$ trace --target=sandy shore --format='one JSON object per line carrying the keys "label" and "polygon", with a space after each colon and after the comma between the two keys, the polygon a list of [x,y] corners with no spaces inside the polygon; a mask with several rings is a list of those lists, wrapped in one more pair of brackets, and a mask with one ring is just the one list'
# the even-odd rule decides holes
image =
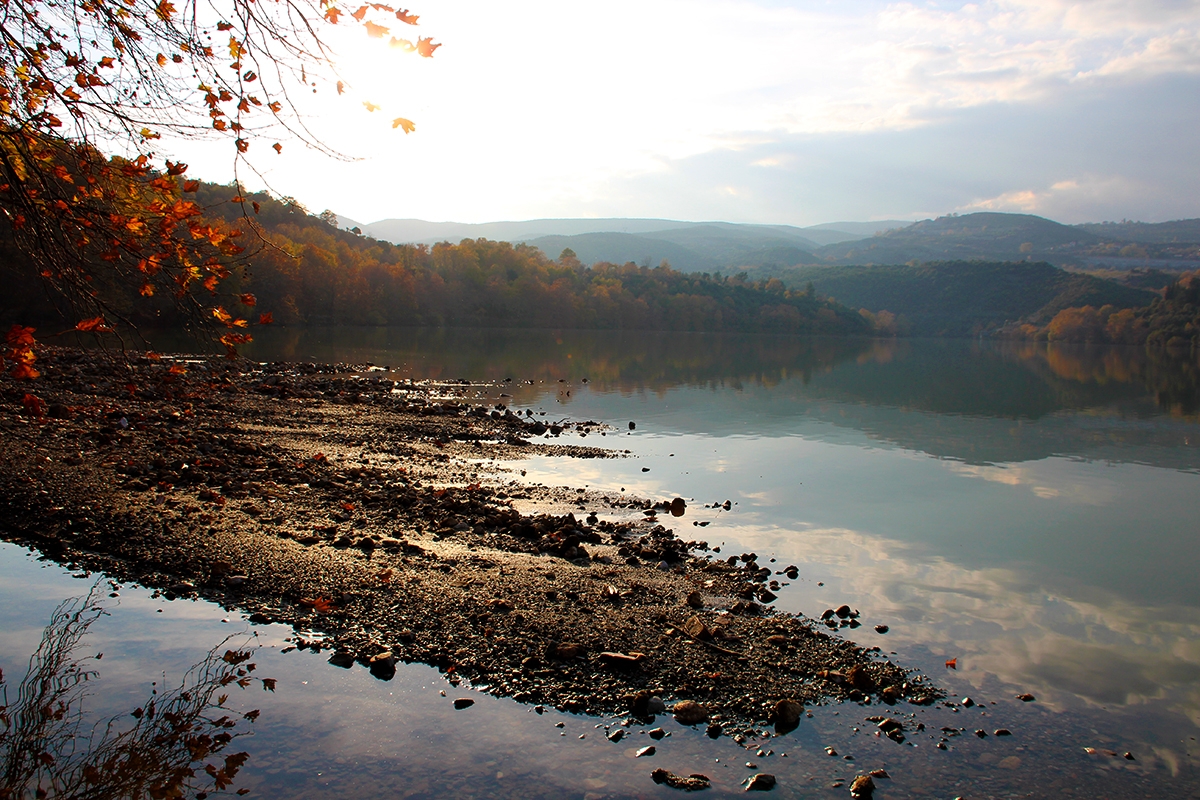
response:
{"label": "sandy shore", "polygon": [[366,665],[378,678],[390,679],[398,660],[434,664],[455,679],[522,702],[582,712],[641,716],[685,700],[682,719],[708,725],[711,735],[747,736],[769,721],[787,726],[798,707],[834,699],[925,704],[940,696],[935,687],[878,654],[843,640],[821,622],[772,611],[770,580],[787,581],[779,565],[759,565],[675,536],[669,498],[636,499],[580,490],[522,485],[496,466],[535,454],[569,458],[623,457],[615,450],[590,447],[605,427],[590,421],[550,427],[542,420],[509,413],[473,397],[503,390],[469,385],[396,383],[365,365],[257,364],[204,357],[119,360],[71,349],[45,348],[38,363],[44,377],[32,382],[0,381],[0,531],[5,539],[33,546],[57,561],[182,595],[196,594],[262,622],[281,622],[297,629],[296,646],[327,651],[336,666]]}

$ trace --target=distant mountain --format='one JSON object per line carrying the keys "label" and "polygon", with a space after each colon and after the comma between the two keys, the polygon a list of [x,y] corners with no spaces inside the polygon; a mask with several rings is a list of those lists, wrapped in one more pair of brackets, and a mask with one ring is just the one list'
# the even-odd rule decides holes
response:
{"label": "distant mountain", "polygon": [[810,250],[814,243],[785,226],[753,226],[715,223],[658,231],[643,235],[607,232],[582,234],[571,236],[547,236],[529,240],[528,244],[538,247],[551,258],[555,258],[566,248],[571,249],[584,264],[603,262],[622,264],[631,262],[641,265],[656,266],[665,259],[676,269],[686,272],[735,272],[748,267],[784,267],[804,263],[812,263],[815,259]]}
{"label": "distant mountain", "polygon": [[931,336],[970,336],[1019,320],[1047,323],[1059,310],[1074,306],[1111,304],[1123,308],[1145,306],[1155,297],[1153,293],[1084,274],[1067,272],[1045,262],[1030,263],[965,261],[944,261],[910,266],[811,266],[763,273],[778,276],[794,288],[804,288],[810,281],[818,295],[829,297],[846,306],[903,315],[908,334]]}
{"label": "distant mountain", "polygon": [[644,266],[657,266],[665,259],[673,268],[685,272],[713,272],[721,269],[721,264],[691,249],[675,243],[650,237],[624,233],[605,232],[580,234],[572,236],[544,236],[526,242],[540,249],[550,258],[557,259],[564,249],[571,249],[585,265],[606,262],[620,265],[631,262]]}
{"label": "distant mountain", "polygon": [[890,220],[883,220],[871,222],[858,222],[846,221],[820,224],[803,228],[804,235],[820,245],[827,245],[867,238],[889,230],[906,227],[912,224],[912,221]]}
{"label": "distant mountain", "polygon": [[434,222],[412,219],[387,219],[360,226],[366,234],[378,239],[395,243],[432,244],[444,241],[456,243],[464,239],[484,238],[495,241],[521,242],[545,236],[569,236],[589,233],[608,232],[640,234],[695,224],[661,219],[610,218],[591,219],[539,219],[523,221],[505,221],[482,223]]}
{"label": "distant mountain", "polygon": [[1187,219],[1160,223],[1126,222],[1085,223],[1074,227],[1081,229],[1108,240],[1150,244],[1200,243],[1200,219]]}
{"label": "distant mountain", "polygon": [[815,252],[822,262],[840,264],[898,264],[942,260],[970,259],[1015,261],[1056,259],[1077,249],[1100,242],[1100,237],[1082,228],[1065,225],[1032,215],[984,212],[960,216],[949,216],[918,222],[903,228],[886,231],[866,239],[826,246]]}

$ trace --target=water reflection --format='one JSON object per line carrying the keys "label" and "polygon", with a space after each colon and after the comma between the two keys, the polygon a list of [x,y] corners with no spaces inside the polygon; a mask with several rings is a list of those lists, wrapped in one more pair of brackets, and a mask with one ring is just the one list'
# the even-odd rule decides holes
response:
{"label": "water reflection", "polygon": [[[1033,418],[1065,409],[1132,402],[1135,409],[1150,410],[1136,401],[1150,398],[1159,409],[1190,418],[1200,412],[1200,356],[1127,347],[944,340],[877,340],[782,336],[522,330],[367,328],[280,328],[261,331],[244,353],[256,360],[368,361],[394,367],[398,373],[418,378],[512,379],[534,383],[587,378],[602,391],[661,393],[682,385],[773,386],[795,379],[806,385],[815,377],[839,372],[841,379],[828,381],[831,391],[848,401],[944,413]],[[172,334],[151,334],[159,348],[191,349],[196,344]]]}
{"label": "water reflection", "polygon": [[11,704],[4,675],[0,671],[0,688],[5,702],[0,708],[0,798],[175,797],[229,788],[249,756],[244,752],[223,754],[227,747],[243,734],[244,721],[257,719],[258,711],[237,714],[224,707],[230,690],[258,684],[273,687],[273,680],[253,678],[252,650],[230,647],[230,640],[221,643],[188,671],[177,689],[156,688],[136,710],[90,726],[85,702],[100,677],[101,654],[82,655],[90,628],[107,613],[97,583],[86,596],[64,600],[54,611]]}
{"label": "water reflection", "polygon": [[[791,610],[819,615],[821,602],[844,598],[861,608],[868,626],[854,636],[864,643],[925,650],[942,659],[957,658],[958,676],[980,687],[998,679],[1012,692],[1029,692],[1062,709],[1076,706],[1079,701],[1111,709],[1161,700],[1165,709],[1200,724],[1200,700],[1192,690],[1200,677],[1200,620],[1192,606],[1135,604],[1103,587],[1073,584],[1060,579],[1050,588],[1035,568],[995,567],[972,569],[955,563],[916,544],[869,535],[855,530],[822,528],[759,528],[743,530],[746,541],[800,565],[802,574],[821,574],[827,587],[815,589],[810,581],[785,594],[782,603]],[[886,641],[869,630],[879,622],[890,626]]]}

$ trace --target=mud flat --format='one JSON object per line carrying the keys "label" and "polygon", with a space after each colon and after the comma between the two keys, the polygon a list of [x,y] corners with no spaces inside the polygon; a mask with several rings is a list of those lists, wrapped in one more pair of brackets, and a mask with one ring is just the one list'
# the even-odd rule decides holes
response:
{"label": "mud flat", "polygon": [[250,621],[293,625],[296,647],[326,652],[337,667],[364,665],[379,679],[391,679],[398,661],[432,663],[456,682],[527,703],[584,713],[646,716],[672,707],[681,723],[707,726],[710,735],[748,736],[765,723],[787,729],[806,706],[833,700],[929,704],[943,694],[924,678],[832,633],[825,622],[773,611],[771,581],[788,580],[782,565],[760,565],[753,554],[714,553],[705,542],[683,540],[669,528],[684,501],[673,498],[643,498],[521,484],[504,464],[536,454],[568,458],[626,458],[625,451],[563,443],[563,433],[601,435],[606,426],[596,422],[550,423],[499,408],[494,399],[503,388],[456,382],[396,382],[370,365],[259,364],[198,356],[117,358],[92,351],[45,347],[38,355],[42,377],[32,382],[0,381],[0,536],[35,547],[55,561],[159,589],[169,596],[198,596],[249,615]]}

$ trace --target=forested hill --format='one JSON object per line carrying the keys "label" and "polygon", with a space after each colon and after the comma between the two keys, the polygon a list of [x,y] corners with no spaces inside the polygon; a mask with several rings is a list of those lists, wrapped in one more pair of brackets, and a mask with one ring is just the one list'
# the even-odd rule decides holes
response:
{"label": "forested hill", "polygon": [[943,261],[917,265],[879,266],[802,267],[776,272],[789,286],[804,287],[810,282],[818,295],[835,298],[839,303],[876,312],[886,311],[897,316],[898,332],[929,336],[969,336],[996,329],[1008,323],[1023,320],[1044,324],[1064,308],[1089,305],[1095,306],[1112,305],[1121,308],[1148,306],[1155,294],[1082,274],[1066,272],[1046,263],[955,261]]}
{"label": "forested hill", "polygon": [[[859,313],[800,290],[789,290],[777,279],[756,284],[745,279],[682,273],[666,267],[602,264],[587,267],[569,253],[553,261],[536,248],[481,239],[427,246],[395,245],[344,231],[293,202],[278,202],[263,194],[245,197],[245,208],[259,207],[253,218],[264,234],[260,240],[242,217],[243,205],[233,203],[234,187],[202,184],[195,198],[210,219],[242,231],[236,240],[246,247],[244,262],[215,288],[234,315],[270,313],[277,324],[523,327],[854,334],[870,333],[870,326]],[[36,278],[6,258],[0,269],[8,271],[0,310],[5,321],[28,323],[47,313]],[[143,324],[161,324],[179,320],[168,297],[137,297],[137,285],[95,286],[130,319]],[[237,304],[243,293],[256,296],[256,308],[246,309]]]}

